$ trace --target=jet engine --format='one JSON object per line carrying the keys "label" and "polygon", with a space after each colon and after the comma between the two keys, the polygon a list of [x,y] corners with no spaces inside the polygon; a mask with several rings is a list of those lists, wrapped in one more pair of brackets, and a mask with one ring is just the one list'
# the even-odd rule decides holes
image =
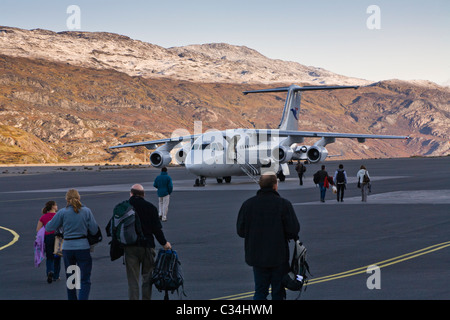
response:
{"label": "jet engine", "polygon": [[281,163],[285,163],[291,160],[293,156],[294,152],[293,152],[292,148],[284,146],[278,146],[273,149],[272,150],[272,156],[276,161]]}
{"label": "jet engine", "polygon": [[185,163],[185,161],[190,149],[191,149],[191,145],[192,144],[188,143],[186,144],[178,150],[177,150],[175,154],[175,158],[176,162],[180,165],[184,165]]}
{"label": "jet engine", "polygon": [[319,146],[312,146],[310,147],[309,147],[307,152],[306,154],[308,159],[311,163],[315,163],[320,162],[325,160],[328,155],[328,151],[326,148]]}
{"label": "jet engine", "polygon": [[150,156],[150,161],[152,165],[153,166],[157,168],[164,167],[170,164],[172,158],[169,152],[167,151],[155,150]]}

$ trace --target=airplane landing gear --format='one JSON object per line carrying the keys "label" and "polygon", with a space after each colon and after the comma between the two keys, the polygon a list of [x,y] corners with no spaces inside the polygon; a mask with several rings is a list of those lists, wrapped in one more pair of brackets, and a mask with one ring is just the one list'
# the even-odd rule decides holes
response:
{"label": "airplane landing gear", "polygon": [[286,177],[285,176],[283,172],[284,171],[279,171],[277,174],[277,178],[281,181],[279,182],[284,182]]}
{"label": "airplane landing gear", "polygon": [[197,178],[195,181],[194,187],[204,187],[206,182],[206,177],[200,176],[202,177]]}
{"label": "airplane landing gear", "polygon": [[222,184],[224,179],[225,181],[225,183],[230,183],[231,181],[231,176],[228,176],[224,177],[217,177],[216,179],[219,184]]}

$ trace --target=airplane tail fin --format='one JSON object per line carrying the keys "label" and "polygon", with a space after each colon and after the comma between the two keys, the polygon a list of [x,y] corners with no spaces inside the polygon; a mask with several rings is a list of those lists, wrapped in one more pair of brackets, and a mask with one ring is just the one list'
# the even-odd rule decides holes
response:
{"label": "airplane tail fin", "polygon": [[283,130],[291,130],[298,131],[298,120],[300,111],[301,97],[301,91],[326,90],[347,89],[351,88],[356,89],[360,86],[311,86],[301,87],[296,85],[292,85],[288,87],[283,87],[277,88],[247,91],[243,92],[245,95],[249,93],[256,93],[279,92],[287,92],[287,95],[280,124],[279,123],[278,129]]}

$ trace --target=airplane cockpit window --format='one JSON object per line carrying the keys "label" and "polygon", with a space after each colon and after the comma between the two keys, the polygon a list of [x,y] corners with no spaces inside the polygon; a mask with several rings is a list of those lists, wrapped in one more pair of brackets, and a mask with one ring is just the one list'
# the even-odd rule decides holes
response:
{"label": "airplane cockpit window", "polygon": [[215,150],[219,151],[223,151],[223,145],[220,143],[213,143],[212,145],[212,149]]}
{"label": "airplane cockpit window", "polygon": [[204,143],[199,144],[201,143],[196,143],[192,146],[192,150],[203,150],[211,148],[211,142],[202,142]]}

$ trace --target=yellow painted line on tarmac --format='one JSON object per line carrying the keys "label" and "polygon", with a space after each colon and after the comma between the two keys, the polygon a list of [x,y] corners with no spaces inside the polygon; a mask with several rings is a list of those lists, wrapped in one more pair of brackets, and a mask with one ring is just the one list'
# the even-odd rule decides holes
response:
{"label": "yellow painted line on tarmac", "polygon": [[13,235],[13,240],[11,241],[7,244],[1,247],[0,246],[0,251],[12,245],[19,240],[19,235],[13,230],[0,226],[0,229],[3,229],[9,232]]}
{"label": "yellow painted line on tarmac", "polygon": [[[368,268],[375,265],[381,268],[385,267],[418,257],[427,254],[443,249],[450,246],[450,241],[449,241],[433,245],[416,251],[405,254],[399,256],[375,263],[362,267],[339,273],[327,276],[316,278],[309,280],[306,285],[310,285],[338,279],[353,276],[359,274],[366,273]],[[210,300],[236,300],[248,298],[252,297],[254,295],[254,291],[253,291],[216,298]]]}

